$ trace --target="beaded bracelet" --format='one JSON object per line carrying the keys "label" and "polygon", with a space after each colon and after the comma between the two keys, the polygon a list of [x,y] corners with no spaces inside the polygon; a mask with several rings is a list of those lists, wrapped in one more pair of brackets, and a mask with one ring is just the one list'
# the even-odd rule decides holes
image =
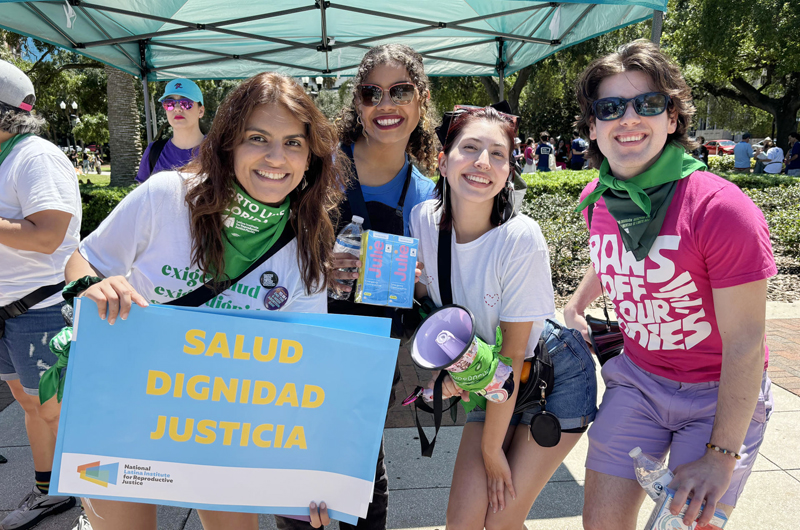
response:
{"label": "beaded bracelet", "polygon": [[741,455],[732,451],[727,450],[713,444],[707,442],[706,447],[716,451],[724,455],[729,455],[733,457],[737,460],[741,460]]}

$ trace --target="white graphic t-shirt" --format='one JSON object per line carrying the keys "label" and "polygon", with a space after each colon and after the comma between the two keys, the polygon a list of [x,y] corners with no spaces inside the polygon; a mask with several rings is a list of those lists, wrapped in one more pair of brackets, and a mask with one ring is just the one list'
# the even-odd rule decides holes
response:
{"label": "white graphic t-shirt", "polygon": [[[166,303],[196,289],[203,281],[200,270],[191,264],[190,216],[185,200],[190,175],[173,172],[162,172],[149,179],[128,195],[101,224],[79,247],[84,258],[106,277],[117,275],[124,275],[134,288],[151,303]],[[327,299],[325,290],[310,294],[306,293],[298,265],[296,240],[293,240],[239,282],[204,305],[215,308],[254,310],[278,310],[320,313],[327,313]]]}
{"label": "white graphic t-shirt", "polygon": [[[554,317],[555,311],[548,248],[538,224],[530,218],[519,214],[502,225],[492,229],[474,241],[463,244],[456,243],[455,234],[451,239],[452,250],[451,277],[453,303],[466,307],[474,314],[478,336],[489,344],[494,344],[496,329],[500,322],[534,322],[524,358],[532,357],[546,319]],[[410,230],[412,237],[420,239],[418,260],[424,264],[421,282],[427,286],[428,294],[437,306],[442,306],[437,262],[438,250],[438,227],[441,211],[436,209],[436,200],[430,200],[416,206],[412,211]]]}
{"label": "white graphic t-shirt", "polygon": [[[722,341],[717,324],[712,289],[726,288],[769,278],[777,273],[770,242],[769,233],[763,214],[736,185],[710,173],[698,171],[678,182],[659,235],[646,258],[638,263],[631,252],[625,251],[616,221],[609,213],[602,197],[595,205],[589,243],[592,264],[609,299],[613,302],[624,336],[624,352],[636,364],[648,372],[677,381],[689,383],[719,381],[722,359]],[[594,190],[597,184],[597,178],[582,191],[581,200]]]}
{"label": "white graphic t-shirt", "polygon": [[[0,244],[0,306],[4,306],[22,298],[41,287],[57,284],[64,280],[64,267],[79,243],[82,209],[78,181],[72,164],[63,152],[51,142],[35,136],[20,140],[0,166],[0,217],[7,219],[20,219],[49,209],[68,213],[72,215],[64,240],[53,254],[20,250]],[[30,309],[36,309],[48,307],[63,302],[62,293],[58,292]]]}

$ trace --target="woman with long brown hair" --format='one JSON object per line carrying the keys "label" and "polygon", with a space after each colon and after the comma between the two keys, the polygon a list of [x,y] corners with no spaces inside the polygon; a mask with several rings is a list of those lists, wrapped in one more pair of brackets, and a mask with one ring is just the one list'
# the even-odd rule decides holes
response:
{"label": "woman with long brown hair", "polygon": [[[117,318],[126,319],[132,304],[171,303],[206,283],[215,286],[218,295],[206,302],[206,306],[250,310],[285,310],[297,312],[325,312],[327,283],[333,246],[336,209],[347,184],[335,130],[294,80],[274,73],[263,73],[245,81],[224,100],[195,160],[179,171],[160,173],[135,189],[79,247],[66,266],[66,281],[102,277],[81,294],[99,304],[100,316],[113,325]],[[155,530],[157,506],[94,499],[87,513],[95,530]],[[257,515],[198,510],[205,529],[258,529]],[[274,253],[260,265],[245,273],[258,259],[270,251]]]}

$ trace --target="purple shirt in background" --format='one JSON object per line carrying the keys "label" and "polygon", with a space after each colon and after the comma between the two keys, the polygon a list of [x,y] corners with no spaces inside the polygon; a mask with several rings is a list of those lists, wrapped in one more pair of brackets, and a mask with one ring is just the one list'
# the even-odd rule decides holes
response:
{"label": "purple shirt in background", "polygon": [[[193,152],[198,148],[186,149],[181,149],[175,146],[170,138],[164,147],[157,161],[152,174],[162,171],[171,171],[183,166],[193,158]],[[150,143],[145,150],[142,156],[139,169],[135,178],[136,182],[143,183],[150,177],[149,170],[149,153],[154,143]]]}

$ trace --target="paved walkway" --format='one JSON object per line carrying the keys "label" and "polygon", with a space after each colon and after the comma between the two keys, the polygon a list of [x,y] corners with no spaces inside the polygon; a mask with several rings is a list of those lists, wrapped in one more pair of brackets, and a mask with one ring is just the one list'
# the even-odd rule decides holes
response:
{"label": "paved walkway", "polygon": [[[772,530],[794,530],[800,517],[800,383],[800,304],[770,305],[767,333],[770,349],[770,374],[774,381],[775,408],[766,437],[745,493],[725,530],[738,530],[768,528]],[[446,508],[452,471],[461,433],[460,425],[442,428],[434,457],[430,459],[420,457],[417,435],[410,410],[404,410],[397,405],[387,419],[385,435],[391,494],[388,526],[392,529],[444,529]],[[587,442],[585,435],[552,478],[529,513],[526,523],[528,530],[578,530],[582,528],[580,515],[583,501],[584,470]],[[0,453],[9,459],[8,464],[0,464],[0,520],[30,490],[33,466],[25,433],[22,409],[8,398],[7,386],[0,387]],[[202,530],[196,512],[187,509],[164,507],[159,509],[159,530]],[[401,381],[398,399],[404,398],[425,375],[417,371],[406,352],[401,358]],[[79,512],[77,508],[38,524],[36,530],[67,530]],[[653,505],[647,499],[640,513],[638,528],[642,528]],[[260,528],[273,530],[275,526],[272,517],[262,515]],[[430,417],[421,418],[424,424],[430,425]],[[462,410],[458,422],[463,423]]]}

